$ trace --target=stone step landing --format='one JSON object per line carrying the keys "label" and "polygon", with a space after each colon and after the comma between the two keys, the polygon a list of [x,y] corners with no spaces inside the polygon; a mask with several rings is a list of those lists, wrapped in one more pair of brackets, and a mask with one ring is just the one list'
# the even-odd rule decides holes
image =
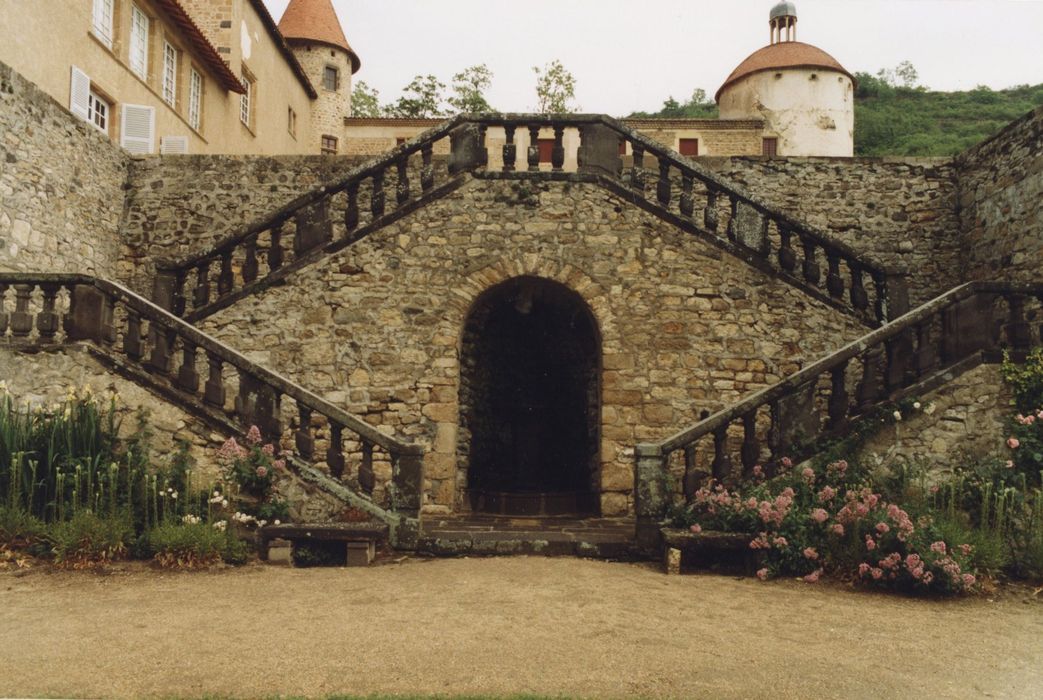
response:
{"label": "stone step landing", "polygon": [[640,554],[634,539],[634,521],[630,519],[610,518],[543,517],[527,518],[481,515],[426,517],[422,521],[417,553],[439,556],[475,556],[516,555],[573,556],[603,559],[630,560],[647,558]]}

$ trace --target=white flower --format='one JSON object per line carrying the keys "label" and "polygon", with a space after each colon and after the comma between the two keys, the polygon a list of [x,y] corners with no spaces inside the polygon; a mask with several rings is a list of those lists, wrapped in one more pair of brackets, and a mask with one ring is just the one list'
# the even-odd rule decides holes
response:
{"label": "white flower", "polygon": [[174,491],[172,491],[171,494],[171,498],[175,500],[178,498],[178,492]]}
{"label": "white flower", "polygon": [[275,525],[280,525],[281,523],[279,519],[275,519],[273,523]]}
{"label": "white flower", "polygon": [[221,496],[220,492],[215,490],[213,493],[213,497],[218,498]]}
{"label": "white flower", "polygon": [[919,401],[913,403],[913,408],[917,410],[920,410],[922,405],[921,404]]}
{"label": "white flower", "polygon": [[227,526],[227,521],[222,520],[217,522],[213,523],[213,527],[221,531],[225,530]]}
{"label": "white flower", "polygon": [[186,514],[182,519],[184,523],[189,524],[197,524],[201,521],[199,517],[191,514]]}
{"label": "white flower", "polygon": [[894,411],[893,416],[896,421],[901,421],[902,419],[902,414],[898,410]]}
{"label": "white flower", "polygon": [[222,506],[222,507],[226,507],[229,505],[229,501],[226,499],[221,499],[220,502]]}

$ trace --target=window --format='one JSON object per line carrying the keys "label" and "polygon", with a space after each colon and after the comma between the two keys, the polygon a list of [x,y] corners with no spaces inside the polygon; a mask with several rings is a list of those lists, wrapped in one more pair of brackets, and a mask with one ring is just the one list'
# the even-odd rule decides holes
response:
{"label": "window", "polygon": [[173,108],[176,104],[177,60],[177,51],[168,43],[164,41],[164,60],[163,71],[162,94],[163,100]]}
{"label": "window", "polygon": [[321,138],[321,155],[336,155],[338,148],[338,138],[328,135],[323,135]]}
{"label": "window", "polygon": [[194,68],[190,70],[188,118],[189,124],[194,130],[199,131],[201,121],[203,83],[202,78]]}
{"label": "window", "polygon": [[251,75],[244,67],[243,71],[240,76],[241,82],[245,92],[241,95],[240,108],[240,121],[249,128],[251,127],[251,103],[253,99],[254,87],[254,82]]}
{"label": "window", "polygon": [[111,106],[109,102],[92,89],[89,93],[88,102],[88,114],[87,121],[104,133],[108,134],[109,117],[111,110]]}
{"label": "window", "polygon": [[129,55],[131,70],[145,81],[148,77],[148,44],[150,20],[136,5],[132,5],[131,25]]}
{"label": "window", "polygon": [[777,156],[777,137],[771,137],[769,138],[763,138],[762,143],[762,155],[767,156]]}
{"label": "window", "polygon": [[699,156],[698,142],[698,138],[681,138],[679,141],[679,153],[684,156]]}
{"label": "window", "polygon": [[396,137],[396,146],[402,145],[402,144],[406,143],[407,139],[404,137]]}
{"label": "window", "polygon": [[323,75],[323,88],[329,91],[337,91],[339,87],[339,72],[336,67],[326,66]]}
{"label": "window", "polygon": [[114,0],[93,0],[92,21],[92,31],[102,43],[111,48],[112,46],[113,22],[113,4]]}
{"label": "window", "polygon": [[296,126],[297,116],[295,112],[292,107],[288,107],[288,130],[291,136],[296,137]]}
{"label": "window", "polygon": [[155,108],[151,106],[124,104],[122,108],[122,115],[120,133],[120,142],[122,147],[132,154],[141,155],[152,153],[154,149],[155,119]]}

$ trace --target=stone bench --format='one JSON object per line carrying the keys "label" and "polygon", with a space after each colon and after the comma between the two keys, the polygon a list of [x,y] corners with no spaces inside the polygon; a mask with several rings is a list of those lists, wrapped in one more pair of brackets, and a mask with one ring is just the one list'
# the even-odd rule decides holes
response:
{"label": "stone bench", "polygon": [[686,530],[663,528],[661,532],[664,546],[664,569],[667,574],[680,574],[682,560],[686,554],[689,558],[715,554],[737,555],[742,561],[742,569],[745,574],[752,575],[762,566],[765,559],[765,551],[750,549],[749,544],[755,535],[744,533],[713,531],[707,531],[696,533]]}
{"label": "stone bench", "polygon": [[346,566],[365,566],[372,562],[377,544],[387,541],[389,529],[386,523],[363,523],[291,523],[265,526],[257,531],[257,538],[259,558],[263,561],[268,561],[271,541],[277,539],[287,540],[291,542],[291,546],[296,547],[298,542],[316,541],[327,542],[344,542],[346,549]]}

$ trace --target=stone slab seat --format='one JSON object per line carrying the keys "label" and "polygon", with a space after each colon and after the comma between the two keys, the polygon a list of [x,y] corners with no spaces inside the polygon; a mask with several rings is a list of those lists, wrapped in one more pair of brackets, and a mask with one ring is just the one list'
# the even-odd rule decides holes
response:
{"label": "stone slab seat", "polygon": [[389,530],[387,523],[363,523],[291,523],[265,526],[257,531],[258,553],[262,561],[268,561],[270,541],[274,539],[290,540],[295,546],[298,541],[344,542],[347,549],[347,566],[367,565],[372,561],[377,543],[387,542]]}
{"label": "stone slab seat", "polygon": [[696,558],[706,561],[707,557],[718,555],[737,555],[741,557],[743,572],[752,576],[763,563],[766,554],[761,550],[750,549],[749,543],[755,536],[748,533],[713,531],[704,531],[696,534],[684,529],[662,528],[661,532],[664,549],[664,568],[667,574],[680,573],[681,562],[687,556],[689,560]]}

